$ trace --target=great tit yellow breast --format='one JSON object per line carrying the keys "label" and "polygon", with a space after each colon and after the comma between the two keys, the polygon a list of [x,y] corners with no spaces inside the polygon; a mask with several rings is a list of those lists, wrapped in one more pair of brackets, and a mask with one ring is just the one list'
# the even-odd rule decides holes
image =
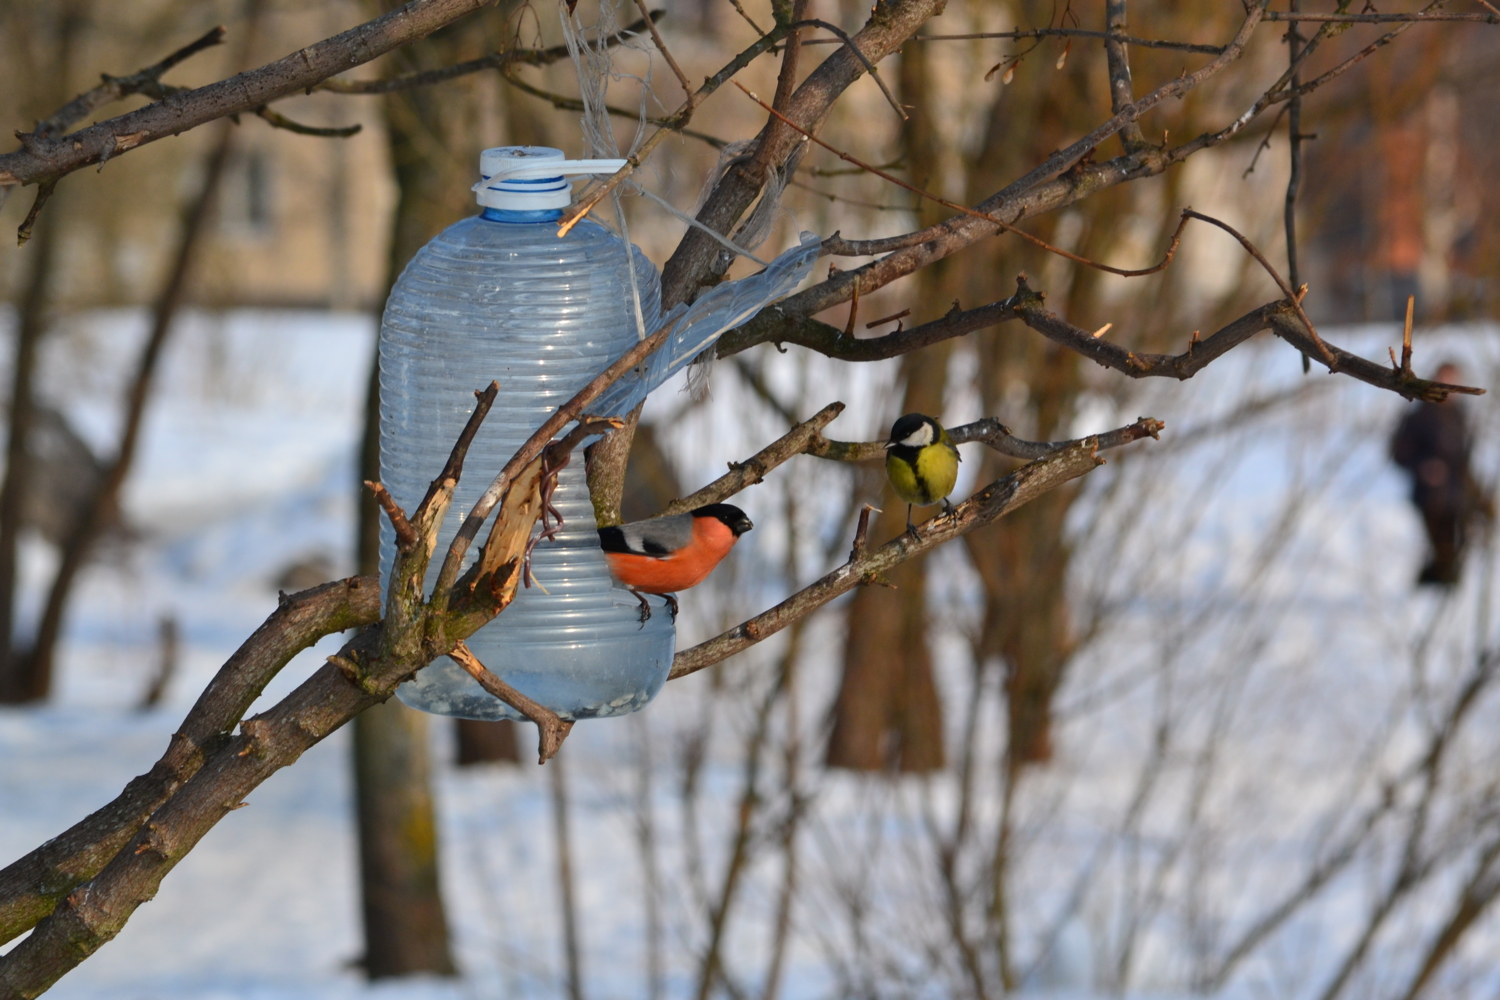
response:
{"label": "great tit yellow breast", "polygon": [[944,434],[940,440],[920,448],[893,447],[887,452],[886,467],[888,477],[899,498],[908,503],[921,506],[937,503],[951,493],[956,483],[959,461],[957,450]]}

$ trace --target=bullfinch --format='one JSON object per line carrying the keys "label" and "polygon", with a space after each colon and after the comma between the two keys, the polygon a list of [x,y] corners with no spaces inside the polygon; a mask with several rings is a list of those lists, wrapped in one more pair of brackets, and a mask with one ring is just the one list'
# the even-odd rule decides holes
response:
{"label": "bullfinch", "polygon": [[689,513],[659,517],[598,529],[602,548],[614,576],[636,595],[642,606],[642,622],[649,618],[650,608],[642,593],[657,594],[665,598],[674,617],[679,609],[673,593],[695,586],[701,582],[730,551],[740,536],[753,528],[753,524],[741,509],[730,504],[716,503],[697,508]]}
{"label": "bullfinch", "polygon": [[954,488],[961,458],[948,433],[936,419],[919,413],[909,413],[894,422],[887,444],[886,470],[891,485],[900,499],[908,503],[907,530],[915,536],[915,529],[911,521],[912,505],[926,506],[942,501],[948,508],[947,496]]}

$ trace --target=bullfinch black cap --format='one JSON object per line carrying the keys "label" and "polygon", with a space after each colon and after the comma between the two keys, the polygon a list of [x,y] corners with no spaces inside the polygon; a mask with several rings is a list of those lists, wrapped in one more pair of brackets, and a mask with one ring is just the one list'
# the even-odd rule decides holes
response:
{"label": "bullfinch black cap", "polygon": [[718,519],[728,527],[737,538],[753,528],[753,524],[741,509],[733,505],[721,503],[716,503],[697,508],[691,512],[694,517],[710,517]]}

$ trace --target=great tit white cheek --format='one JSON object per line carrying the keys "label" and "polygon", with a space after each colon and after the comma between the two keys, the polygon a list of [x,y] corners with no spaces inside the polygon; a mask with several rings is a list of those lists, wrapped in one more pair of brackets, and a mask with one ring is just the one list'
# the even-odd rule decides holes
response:
{"label": "great tit white cheek", "polygon": [[930,426],[923,424],[915,431],[900,442],[901,446],[913,448],[921,448],[931,444],[933,440],[933,433]]}

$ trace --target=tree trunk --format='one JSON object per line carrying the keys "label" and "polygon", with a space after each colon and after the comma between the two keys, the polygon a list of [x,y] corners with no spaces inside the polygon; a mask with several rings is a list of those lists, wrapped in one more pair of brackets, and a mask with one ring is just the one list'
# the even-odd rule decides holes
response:
{"label": "tree trunk", "polygon": [[365,974],[374,979],[425,973],[454,976],[456,970],[449,951],[447,925],[438,882],[437,833],[429,776],[426,717],[393,699],[361,713],[354,732],[357,803],[360,837],[361,886],[366,949],[364,959]]}
{"label": "tree trunk", "polygon": [[45,698],[46,690],[37,690],[24,659],[13,654],[16,598],[17,548],[31,480],[29,439],[35,408],[33,382],[36,366],[37,348],[45,329],[48,286],[53,270],[57,205],[53,205],[38,218],[32,240],[32,269],[19,314],[13,353],[5,479],[0,489],[0,703],[20,703]]}
{"label": "tree trunk", "polygon": [[[943,720],[927,638],[924,559],[911,559],[885,575],[892,587],[872,585],[858,589],[848,611],[843,679],[833,712],[833,725],[826,758],[828,766],[868,771],[932,772],[944,767]],[[941,413],[948,345],[936,345],[902,359],[907,382],[902,412]],[[872,531],[872,541],[890,539],[905,530],[907,506],[886,489],[882,513]],[[924,520],[924,514],[916,513],[913,520]]]}
{"label": "tree trunk", "polygon": [[[178,247],[168,277],[154,308],[152,325],[128,391],[121,435],[116,454],[62,548],[61,556],[29,653],[11,655],[11,667],[30,698],[44,699],[50,690],[57,645],[61,637],[66,610],[74,588],[100,536],[119,519],[120,495],[131,471],[157,369],[189,287],[200,243],[211,218],[216,198],[233,143],[234,126],[228,122],[219,123],[217,141],[207,157],[202,188],[184,213]],[[248,54],[248,39],[253,38],[257,4],[253,4],[245,28],[246,42],[241,48],[241,63]]]}
{"label": "tree trunk", "polygon": [[[868,771],[893,770],[922,773],[940,770],[944,765],[943,719],[928,642],[924,560],[914,559],[886,574],[893,587],[868,586],[858,589],[848,611],[843,680],[833,711],[833,725],[826,756],[828,766]],[[900,55],[901,101],[914,109],[903,129],[904,153],[913,182],[920,186],[930,184],[939,153],[931,122],[926,79],[926,47],[909,44]],[[941,418],[951,341],[902,357],[905,387],[901,413],[920,412]],[[907,506],[885,489],[882,513],[873,529],[872,539],[886,540],[905,530]],[[946,268],[929,266],[914,278],[919,284],[913,300],[923,302],[942,301],[938,289]],[[934,221],[932,208],[918,206],[922,225]]]}
{"label": "tree trunk", "polygon": [[[38,349],[46,329],[51,283],[56,263],[60,202],[56,197],[36,221],[31,240],[31,270],[20,306],[13,350],[4,479],[0,487],[0,703],[21,703],[45,698],[46,688],[39,689],[23,658],[14,656],[17,585],[17,549],[33,480],[30,439],[36,408],[34,389]],[[49,115],[70,98],[72,58],[81,31],[90,23],[88,5],[70,1],[56,6],[51,65],[57,70],[41,89],[38,117]],[[37,44],[44,47],[49,39],[37,37]]]}
{"label": "tree trunk", "polygon": [[[377,978],[422,974],[455,975],[439,881],[438,843],[430,776],[427,716],[392,700],[355,718],[354,748],[367,976]],[[478,143],[472,79],[390,94],[384,104],[390,152],[398,190],[390,257],[390,281],[394,281],[410,258],[441,229],[474,210],[470,188],[477,170]],[[451,64],[478,53],[468,52],[475,30],[460,24],[393,54],[394,72]],[[360,479],[379,480],[378,356],[372,363],[367,396]],[[360,572],[378,572],[379,510],[368,492],[360,486],[358,542]],[[434,456],[434,475],[444,456]]]}
{"label": "tree trunk", "polygon": [[516,733],[516,723],[506,720],[487,721],[483,720],[456,719],[457,748],[456,763],[461,766],[489,763],[519,764],[521,760]]}

